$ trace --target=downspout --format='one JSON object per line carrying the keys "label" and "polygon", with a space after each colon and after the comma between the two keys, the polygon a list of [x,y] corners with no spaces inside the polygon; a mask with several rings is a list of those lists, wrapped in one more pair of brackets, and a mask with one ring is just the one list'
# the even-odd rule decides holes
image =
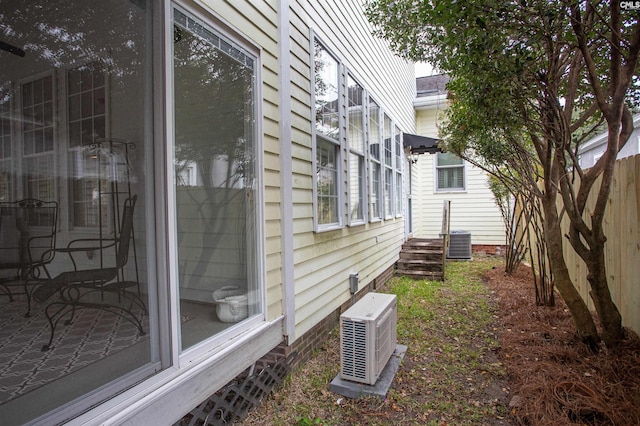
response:
{"label": "downspout", "polygon": [[292,194],[293,182],[291,136],[291,92],[290,88],[291,76],[291,68],[290,49],[291,51],[289,12],[289,0],[280,0],[278,13],[279,21],[278,25],[279,31],[279,67],[280,119],[279,123],[280,141],[281,225],[282,290],[284,318],[284,330],[285,344],[290,345],[295,339],[295,290],[293,252],[293,205]]}

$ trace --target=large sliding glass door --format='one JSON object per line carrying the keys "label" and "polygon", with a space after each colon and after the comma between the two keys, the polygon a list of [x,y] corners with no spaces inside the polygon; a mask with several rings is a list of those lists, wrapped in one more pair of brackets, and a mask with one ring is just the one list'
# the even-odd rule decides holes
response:
{"label": "large sliding glass door", "polygon": [[156,256],[146,245],[155,220],[144,215],[152,199],[153,124],[147,111],[153,111],[151,45],[153,2],[114,0],[92,1],[0,0],[0,245],[0,424],[23,424],[73,401],[74,409],[51,418],[62,420],[107,398],[158,370],[157,327],[154,319],[156,283],[149,280]]}
{"label": "large sliding glass door", "polygon": [[0,337],[0,422],[3,426],[29,423],[58,424],[79,415],[92,416],[111,398],[147,397],[149,388],[168,377],[169,384],[185,370],[192,372],[201,349],[210,352],[264,322],[263,262],[259,258],[262,246],[258,163],[258,49],[244,44],[228,26],[214,24],[210,15],[190,2],[183,8],[149,0],[53,1],[0,0]]}

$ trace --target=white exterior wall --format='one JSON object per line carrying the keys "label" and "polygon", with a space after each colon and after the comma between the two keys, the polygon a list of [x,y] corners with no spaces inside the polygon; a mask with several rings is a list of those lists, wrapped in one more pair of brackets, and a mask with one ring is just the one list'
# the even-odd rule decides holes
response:
{"label": "white exterior wall", "polygon": [[[291,66],[292,96],[293,212],[293,241],[294,283],[286,283],[295,285],[295,335],[289,340],[290,344],[350,298],[349,275],[358,271],[360,287],[367,284],[396,262],[405,236],[405,221],[403,217],[324,232],[314,232],[313,217],[313,183],[312,179],[313,141],[312,131],[314,127],[311,99],[312,58],[310,37],[314,34],[376,100],[402,131],[413,132],[415,127],[412,102],[415,91],[413,67],[393,55],[382,41],[372,38],[370,25],[362,13],[362,5],[358,2],[331,1],[302,1],[292,2],[291,25],[292,62]],[[343,223],[347,223],[346,210],[347,196],[346,151],[343,149],[342,185]]]}
{"label": "white exterior wall", "polygon": [[[488,186],[487,176],[485,172],[465,162],[465,190],[452,192],[436,192],[436,177],[435,155],[423,154],[418,157],[418,161],[414,166],[416,170],[412,196],[413,200],[413,236],[417,238],[438,238],[441,231],[443,204],[444,200],[451,200],[450,215],[450,229],[467,231],[471,233],[472,244],[483,245],[505,245],[505,232],[501,214],[496,204],[492,193]],[[438,134],[437,123],[445,105],[441,104],[427,109],[417,109],[416,114],[416,126],[420,135],[437,138]]]}
{"label": "white exterior wall", "polygon": [[[605,152],[607,145],[607,132],[603,132],[603,133],[594,137],[582,145],[579,150],[579,159],[581,167],[586,168],[592,167],[596,162]],[[640,113],[634,117],[633,123],[634,125],[634,130],[630,136],[628,141],[618,153],[617,159],[621,159],[627,157],[640,153]]]}

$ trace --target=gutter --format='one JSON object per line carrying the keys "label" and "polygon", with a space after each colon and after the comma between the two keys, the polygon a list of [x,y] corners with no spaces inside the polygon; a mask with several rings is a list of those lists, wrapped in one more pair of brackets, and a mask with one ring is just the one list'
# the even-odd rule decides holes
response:
{"label": "gutter", "polygon": [[447,102],[447,93],[442,93],[444,94],[439,94],[435,95],[418,97],[413,100],[413,105],[415,110],[422,110],[431,108],[435,106],[445,106]]}

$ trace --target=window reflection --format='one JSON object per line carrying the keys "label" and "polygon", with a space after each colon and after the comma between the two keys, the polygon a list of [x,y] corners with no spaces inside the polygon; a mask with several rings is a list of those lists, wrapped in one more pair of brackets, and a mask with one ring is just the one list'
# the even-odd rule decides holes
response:
{"label": "window reflection", "polygon": [[[0,53],[0,308],[0,415],[3,425],[21,424],[77,399],[66,411],[72,416],[154,372],[151,338],[157,325],[149,323],[150,298],[156,283],[147,282],[147,259],[154,259],[154,252],[147,252],[144,212],[148,198],[146,158],[151,158],[152,125],[147,118],[152,104],[151,79],[151,2],[107,0],[100,2],[69,1],[65,2],[0,0],[0,40],[3,44]],[[125,202],[137,199],[126,243],[122,242]],[[122,301],[136,299],[135,307],[125,306]],[[107,271],[117,271],[107,279],[98,277]],[[93,400],[79,400],[86,393],[94,394]],[[69,301],[77,302],[73,313],[69,308]],[[97,271],[83,276],[76,271]],[[118,252],[126,254],[120,262]],[[109,383],[109,390],[99,390]]]}
{"label": "window reflection", "polygon": [[255,256],[256,237],[254,165],[255,161],[254,106],[254,58],[240,47],[225,39],[203,24],[175,9],[174,14],[174,46],[175,145],[174,149],[180,307],[182,349],[188,348],[259,312],[259,294],[257,286]]}

